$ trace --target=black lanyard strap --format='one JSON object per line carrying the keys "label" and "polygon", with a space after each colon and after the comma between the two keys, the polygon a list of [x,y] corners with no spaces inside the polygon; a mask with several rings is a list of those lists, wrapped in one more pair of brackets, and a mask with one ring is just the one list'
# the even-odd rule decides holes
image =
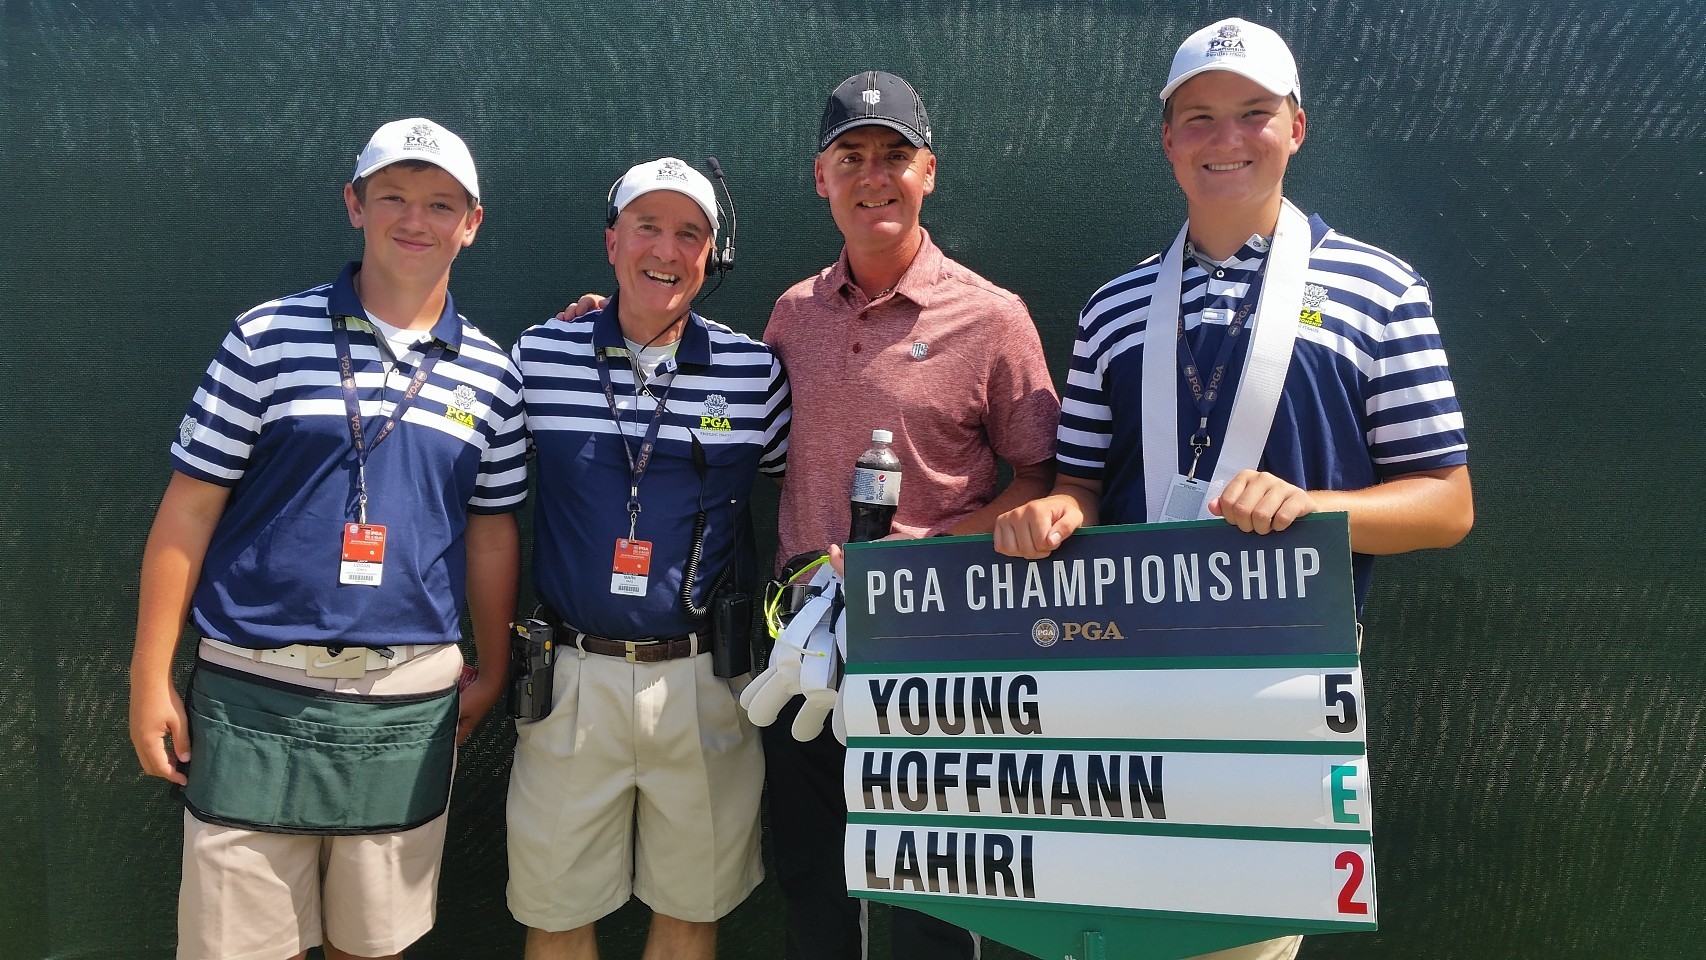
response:
{"label": "black lanyard strap", "polygon": [[1212,445],[1208,427],[1210,417],[1221,396],[1220,388],[1238,339],[1258,302],[1266,265],[1265,259],[1261,271],[1249,285],[1241,305],[1228,326],[1206,385],[1202,382],[1200,369],[1186,340],[1183,313],[1179,316],[1176,333],[1177,358],[1180,371],[1192,394],[1199,417],[1199,425],[1188,440],[1195,454],[1186,476],[1193,478],[1202,453]]}
{"label": "black lanyard strap", "polygon": [[[635,539],[637,528],[637,519],[641,509],[639,497],[640,486],[654,452],[669,393],[674,381],[674,377],[656,398],[654,410],[641,442],[638,455],[630,448],[617,405],[609,369],[609,358],[605,348],[599,346],[596,350],[597,368],[602,388],[630,469],[630,488],[626,507],[630,517],[629,539]],[[631,357],[631,363],[635,364],[637,374],[637,360]]]}
{"label": "black lanyard strap", "polygon": [[[347,419],[357,457],[358,471],[358,522],[365,524],[368,498],[365,482],[365,465],[371,453],[393,430],[426,383],[433,367],[445,351],[445,342],[436,339],[427,351],[402,396],[389,415],[383,418],[372,442],[366,439],[359,407],[346,317],[339,315],[331,318],[334,340],[340,372],[340,382]],[[380,390],[382,402],[387,388],[383,383]],[[375,331],[374,335],[377,341],[380,335]]]}

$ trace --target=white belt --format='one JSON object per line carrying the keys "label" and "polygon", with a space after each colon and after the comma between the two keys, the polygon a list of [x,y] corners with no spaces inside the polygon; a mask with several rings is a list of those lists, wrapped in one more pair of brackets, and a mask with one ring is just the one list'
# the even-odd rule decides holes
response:
{"label": "white belt", "polygon": [[[223,652],[255,661],[299,670],[324,669],[335,659],[326,646],[299,644],[269,649],[252,649],[210,638],[202,638],[201,642]],[[387,658],[375,648],[365,648],[364,672],[369,672],[389,669],[433,649],[438,645],[400,645],[389,648],[395,656]],[[345,651],[357,648],[345,647]]]}

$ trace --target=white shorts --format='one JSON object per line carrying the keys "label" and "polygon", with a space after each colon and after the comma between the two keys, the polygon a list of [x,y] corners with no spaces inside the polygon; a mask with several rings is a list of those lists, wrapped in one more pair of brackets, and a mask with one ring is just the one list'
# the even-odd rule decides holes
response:
{"label": "white shorts", "polygon": [[714,922],[740,904],[763,878],[759,847],[763,760],[758,735],[737,702],[745,681],[716,678],[708,654],[649,664],[584,652],[564,645],[555,667],[551,714],[536,722],[517,722],[518,740],[508,796],[509,908],[520,923],[549,932],[574,929],[596,921],[636,896],[659,914],[686,921]]}

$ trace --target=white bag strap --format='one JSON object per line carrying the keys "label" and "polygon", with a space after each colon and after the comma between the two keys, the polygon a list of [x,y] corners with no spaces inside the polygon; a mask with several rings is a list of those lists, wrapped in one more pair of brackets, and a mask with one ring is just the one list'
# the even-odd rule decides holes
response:
{"label": "white bag strap", "polygon": [[[1247,353],[1227,428],[1199,517],[1208,519],[1207,502],[1220,494],[1234,476],[1259,464],[1277,407],[1294,348],[1311,243],[1309,221],[1290,201],[1283,201],[1268,259],[1252,330],[1253,341]],[[1178,372],[1174,342],[1179,330],[1184,248],[1189,228],[1188,221],[1164,256],[1149,305],[1142,348],[1143,420],[1142,446],[1147,518],[1151,522],[1159,521],[1170,484],[1179,471],[1178,402]]]}

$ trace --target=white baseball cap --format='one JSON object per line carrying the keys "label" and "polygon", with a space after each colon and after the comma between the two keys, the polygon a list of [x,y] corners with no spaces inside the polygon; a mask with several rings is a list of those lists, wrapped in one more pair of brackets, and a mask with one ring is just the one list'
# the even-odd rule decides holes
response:
{"label": "white baseball cap", "polygon": [[460,183],[478,203],[480,195],[475,165],[468,148],[457,135],[428,119],[411,118],[387,122],[375,132],[357,158],[352,183],[394,163],[405,160],[421,160],[440,167]]}
{"label": "white baseball cap", "polygon": [[719,228],[718,207],[711,182],[691,166],[683,161],[672,157],[666,157],[636,165],[630,168],[612,189],[609,199],[611,210],[611,221],[637,197],[658,190],[671,190],[682,194],[693,200],[705,214],[714,234]]}
{"label": "white baseball cap", "polygon": [[1286,42],[1274,30],[1237,18],[1228,18],[1198,30],[1183,42],[1174,56],[1167,82],[1160,94],[1160,99],[1165,102],[1180,85],[1201,73],[1218,70],[1233,72],[1248,78],[1276,96],[1294,96],[1301,105],[1301,93],[1296,62]]}

